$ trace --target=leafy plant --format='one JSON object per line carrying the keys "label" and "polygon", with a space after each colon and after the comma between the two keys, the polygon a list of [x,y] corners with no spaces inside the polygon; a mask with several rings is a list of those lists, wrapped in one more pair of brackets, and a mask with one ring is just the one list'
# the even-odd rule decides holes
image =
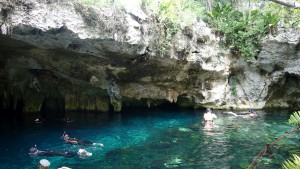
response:
{"label": "leafy plant", "polygon": [[288,121],[288,124],[293,125],[299,125],[300,123],[300,111],[296,112],[294,112],[290,117]]}
{"label": "leafy plant", "polygon": [[[292,155],[294,156],[284,162],[282,165],[283,168],[286,169],[300,169],[300,157],[295,154]],[[300,123],[300,111],[296,111],[298,112],[294,112],[290,117],[288,121],[288,124],[293,125],[299,125]]]}
{"label": "leafy plant", "polygon": [[286,169],[300,169],[300,157],[294,154],[292,155],[294,156],[284,162],[282,165],[283,168]]}
{"label": "leafy plant", "polygon": [[205,10],[204,6],[200,1],[192,0],[156,0],[152,1],[148,0],[142,0],[142,4],[146,11],[154,13],[157,17],[164,30],[164,42],[160,46],[159,50],[162,56],[169,50],[172,40],[175,34],[181,29],[191,25],[199,18],[203,18],[205,16],[204,12]]}
{"label": "leafy plant", "polygon": [[280,18],[279,16],[272,13],[268,11],[269,12],[267,12],[262,16],[265,22],[265,24],[275,26],[277,26],[280,19]]}
{"label": "leafy plant", "polygon": [[275,3],[266,3],[262,9],[261,10],[269,12],[278,16],[279,18],[279,20],[278,25],[281,27],[292,27],[298,29],[300,28],[300,17],[299,19],[300,10],[283,6]]}
{"label": "leafy plant", "polygon": [[216,20],[222,19],[223,16],[231,12],[232,10],[231,4],[229,3],[225,5],[222,6],[220,3],[217,3],[217,4],[213,9],[212,11],[208,12],[208,16],[213,19]]}
{"label": "leafy plant", "polygon": [[275,28],[279,21],[279,17],[273,13],[256,10],[250,10],[242,12],[236,9],[232,8],[232,4],[228,3],[223,5],[219,2],[208,15],[210,19],[209,22],[214,29],[217,34],[223,37],[223,44],[229,47],[234,54],[248,58],[249,57],[253,57],[257,55],[261,48],[261,41],[264,36],[270,31],[270,27]]}

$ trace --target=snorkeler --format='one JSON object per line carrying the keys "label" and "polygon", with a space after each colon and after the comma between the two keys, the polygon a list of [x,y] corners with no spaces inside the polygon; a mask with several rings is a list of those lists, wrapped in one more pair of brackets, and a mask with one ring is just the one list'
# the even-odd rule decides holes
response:
{"label": "snorkeler", "polygon": [[257,113],[252,109],[251,108],[248,112],[250,113],[244,114],[238,114],[231,112],[224,112],[224,113],[232,115],[236,117],[248,118],[251,117],[252,118],[257,116]]}
{"label": "snorkeler", "polygon": [[249,115],[251,117],[256,117],[257,116],[257,112],[256,112],[252,109],[250,109],[249,112],[248,116]]}
{"label": "snorkeler", "polygon": [[77,153],[79,155],[82,157],[88,156],[92,156],[92,153],[89,152],[84,149],[79,149]]}
{"label": "snorkeler", "polygon": [[35,147],[33,147],[29,149],[29,153],[30,155],[43,156],[61,156],[65,157],[70,158],[77,156],[77,155],[82,156],[91,156],[92,154],[93,153],[87,152],[87,151],[83,149],[79,149],[79,151],[77,152],[75,152],[64,150],[55,151],[51,150],[38,150],[35,144]]}
{"label": "snorkeler", "polygon": [[92,146],[96,145],[105,146],[101,143],[95,143],[88,140],[79,139],[75,138],[70,138],[66,132],[64,132],[61,138],[67,143],[71,144],[75,144],[87,146]]}

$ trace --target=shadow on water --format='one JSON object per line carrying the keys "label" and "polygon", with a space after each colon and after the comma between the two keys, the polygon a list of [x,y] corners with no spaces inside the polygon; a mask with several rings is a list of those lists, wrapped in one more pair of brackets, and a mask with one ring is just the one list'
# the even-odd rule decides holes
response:
{"label": "shadow on water", "polygon": [[3,109],[3,105],[0,106],[0,108],[1,114],[0,112],[1,118],[0,118],[1,120],[0,129],[8,129],[16,127],[22,127],[24,124],[24,111],[23,113],[24,102],[22,98],[16,100],[16,105],[14,105],[14,99],[15,98],[11,97],[10,105],[9,108],[5,109]]}

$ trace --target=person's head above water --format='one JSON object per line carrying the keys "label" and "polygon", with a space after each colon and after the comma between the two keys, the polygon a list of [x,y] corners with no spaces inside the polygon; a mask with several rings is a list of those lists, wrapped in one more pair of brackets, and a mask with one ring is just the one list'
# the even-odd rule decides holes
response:
{"label": "person's head above water", "polygon": [[84,149],[79,149],[77,153],[79,155],[92,156],[92,153],[89,152]]}
{"label": "person's head above water", "polygon": [[207,108],[205,112],[208,113],[206,112],[210,112],[211,114],[212,110],[209,108]]}
{"label": "person's head above water", "polygon": [[36,153],[37,152],[37,148],[35,147],[33,147],[29,149],[29,153],[32,154]]}
{"label": "person's head above water", "polygon": [[250,109],[249,111],[250,113],[254,113],[256,112],[252,109]]}
{"label": "person's head above water", "polygon": [[86,154],[84,153],[88,152],[84,149],[80,149],[79,148],[78,153],[82,154]]}

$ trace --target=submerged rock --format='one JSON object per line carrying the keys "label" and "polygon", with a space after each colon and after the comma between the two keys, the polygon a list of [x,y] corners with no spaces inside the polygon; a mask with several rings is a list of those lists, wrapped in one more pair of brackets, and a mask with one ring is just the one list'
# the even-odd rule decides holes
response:
{"label": "submerged rock", "polygon": [[193,131],[191,129],[187,128],[180,127],[178,130],[182,132],[188,132]]}

